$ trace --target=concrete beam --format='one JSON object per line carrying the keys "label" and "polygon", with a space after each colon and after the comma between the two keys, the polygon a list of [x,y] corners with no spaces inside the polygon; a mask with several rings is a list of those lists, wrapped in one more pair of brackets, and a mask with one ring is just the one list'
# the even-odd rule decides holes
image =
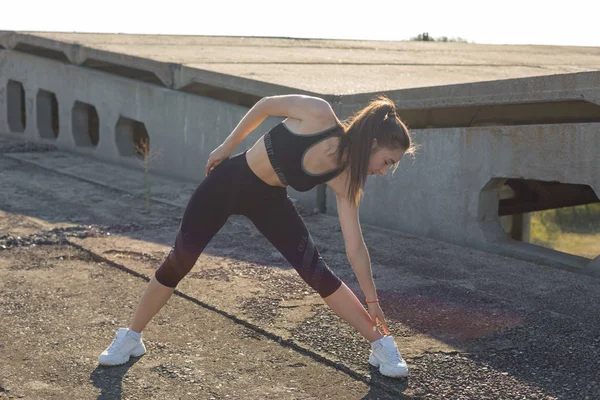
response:
{"label": "concrete beam", "polygon": [[176,64],[161,63],[154,61],[137,57],[88,48],[82,48],[80,58],[77,63],[83,67],[93,69],[127,78],[172,88],[174,84],[174,72],[177,68]]}
{"label": "concrete beam", "polygon": [[261,98],[267,96],[290,94],[301,94],[317,96],[322,96],[317,93],[297,89],[292,87],[254,80],[236,76],[205,70],[183,66],[178,66],[175,80],[174,89],[180,90],[187,93],[191,93],[220,100],[247,107],[251,107]]}
{"label": "concrete beam", "polygon": [[75,44],[70,44],[29,35],[14,34],[12,50],[34,55],[40,57],[51,59],[61,62],[70,63],[76,58],[80,46]]}
{"label": "concrete beam", "polygon": [[[569,74],[548,75],[537,77],[519,78],[470,83],[384,91],[384,93],[394,100],[399,109],[442,108],[473,105],[529,103],[577,100],[584,100],[600,105],[597,87],[600,87],[600,71],[592,71]],[[382,92],[343,95],[343,104],[348,107],[367,103],[372,97]]]}
{"label": "concrete beam", "polygon": [[597,195],[590,186],[565,183],[536,181],[507,179],[506,183],[515,193],[514,197],[500,200],[498,215],[500,216],[527,213],[537,211],[566,207],[570,207],[598,202],[600,201]]}
{"label": "concrete beam", "polygon": [[76,43],[70,43],[53,40],[38,36],[13,32],[8,32],[4,41],[0,36],[0,43],[4,43],[5,47],[18,51],[36,56],[74,64],[133,79],[173,88],[175,64],[163,63],[148,59],[86,47]]}
{"label": "concrete beam", "polygon": [[[3,32],[4,36],[0,36],[0,41],[7,48],[18,48],[25,52],[57,59],[66,57],[71,63],[117,75],[201,95],[214,94],[222,90],[229,95],[217,94],[226,98],[237,98],[245,104],[263,96],[288,93],[300,93],[321,96],[333,103],[341,105],[340,112],[344,114],[371,99],[377,93],[367,93],[339,96],[333,95],[325,95],[284,85],[280,85],[243,77],[215,72],[176,63],[162,62],[142,57],[129,55],[93,48],[76,43],[70,43],[35,35],[12,32]],[[595,71],[572,74],[565,74],[528,78],[511,79],[482,82],[385,91],[406,113],[427,109],[430,114],[435,107],[442,110],[457,107],[496,105],[505,105],[560,101],[584,101],[599,104],[599,99],[590,95],[600,83],[600,73]],[[455,110],[449,110],[452,114],[456,114]]]}
{"label": "concrete beam", "polygon": [[4,43],[5,47],[25,53],[62,62],[69,62],[80,66],[131,79],[167,87],[185,92],[213,98],[244,106],[251,106],[262,97],[270,95],[297,93],[316,95],[318,94],[285,86],[194,68],[187,67],[176,63],[164,63],[145,58],[112,52],[88,47],[75,43],[62,42],[32,35],[6,31],[4,37],[0,35],[0,43]]}

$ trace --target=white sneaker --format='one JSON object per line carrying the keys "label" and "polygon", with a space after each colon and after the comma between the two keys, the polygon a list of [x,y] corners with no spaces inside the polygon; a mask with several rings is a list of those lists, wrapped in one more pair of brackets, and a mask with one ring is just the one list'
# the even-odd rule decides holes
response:
{"label": "white sneaker", "polygon": [[110,366],[121,365],[129,361],[130,356],[138,357],[146,353],[146,349],[141,338],[137,340],[133,337],[127,334],[129,330],[128,328],[119,328],[112,343],[106,350],[102,352],[98,359],[100,365]]}
{"label": "white sneaker", "polygon": [[385,336],[372,344],[372,350],[369,359],[370,364],[375,367],[379,367],[379,370],[382,375],[395,378],[404,377],[408,377],[408,368],[406,363],[400,354],[396,344],[392,336]]}

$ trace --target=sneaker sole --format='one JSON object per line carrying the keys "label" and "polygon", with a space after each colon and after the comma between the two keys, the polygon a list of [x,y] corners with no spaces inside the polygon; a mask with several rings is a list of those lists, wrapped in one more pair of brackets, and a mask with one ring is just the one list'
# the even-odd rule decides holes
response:
{"label": "sneaker sole", "polygon": [[382,371],[382,368],[379,368],[379,372],[383,375],[387,377],[396,378],[404,378],[409,376],[408,371],[400,373],[401,374],[387,374]]}
{"label": "sneaker sole", "polygon": [[397,374],[390,374],[384,373],[382,366],[378,362],[374,361],[372,361],[370,356],[369,360],[369,364],[374,367],[379,369],[379,372],[383,375],[387,377],[396,378],[401,378],[408,377],[409,374],[407,370],[405,373]]}
{"label": "sneaker sole", "polygon": [[135,358],[140,357],[146,353],[146,352],[145,348],[142,352],[136,353],[132,353],[128,358],[123,361],[115,363],[109,363],[98,360],[99,364],[99,365],[106,366],[117,366],[125,364],[130,361],[131,357]]}

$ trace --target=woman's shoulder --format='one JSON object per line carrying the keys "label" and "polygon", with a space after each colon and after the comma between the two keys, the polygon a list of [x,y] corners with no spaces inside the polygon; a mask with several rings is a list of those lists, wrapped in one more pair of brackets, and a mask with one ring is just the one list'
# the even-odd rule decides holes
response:
{"label": "woman's shoulder", "polygon": [[304,135],[312,134],[342,125],[329,102],[323,98],[306,95],[280,95],[276,96],[272,96],[261,99],[260,107],[265,114],[272,116],[276,116],[283,117],[285,126],[295,134]]}
{"label": "woman's shoulder", "polygon": [[331,106],[326,107],[321,107],[315,110],[304,118],[300,119],[298,118],[288,117],[282,122],[286,128],[299,135],[313,135],[328,132],[337,128],[342,130],[343,126]]}
{"label": "woman's shoulder", "polygon": [[285,119],[281,122],[281,125],[293,134],[303,136],[310,136],[328,133],[337,129],[342,129],[342,126],[335,117],[328,116],[324,116],[320,118],[308,118],[301,120],[289,117]]}
{"label": "woman's shoulder", "polygon": [[265,114],[274,116],[289,117],[298,119],[317,118],[322,118],[328,115],[334,114],[331,104],[325,99],[313,96],[303,95],[292,94],[288,95],[282,95],[270,96],[262,98],[254,107],[260,108]]}

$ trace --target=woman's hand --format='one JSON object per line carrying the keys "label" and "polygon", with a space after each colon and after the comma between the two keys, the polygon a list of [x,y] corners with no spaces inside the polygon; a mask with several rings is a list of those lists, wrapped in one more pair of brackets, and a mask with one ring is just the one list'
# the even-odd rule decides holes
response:
{"label": "woman's hand", "polygon": [[210,153],[207,163],[205,172],[207,177],[211,173],[213,169],[217,167],[221,162],[227,159],[230,155],[232,151],[228,146],[223,143],[218,147]]}
{"label": "woman's hand", "polygon": [[383,332],[386,336],[390,334],[385,318],[384,314],[378,302],[368,303],[368,311],[371,317],[373,325],[373,331],[377,331],[377,322],[382,322]]}

